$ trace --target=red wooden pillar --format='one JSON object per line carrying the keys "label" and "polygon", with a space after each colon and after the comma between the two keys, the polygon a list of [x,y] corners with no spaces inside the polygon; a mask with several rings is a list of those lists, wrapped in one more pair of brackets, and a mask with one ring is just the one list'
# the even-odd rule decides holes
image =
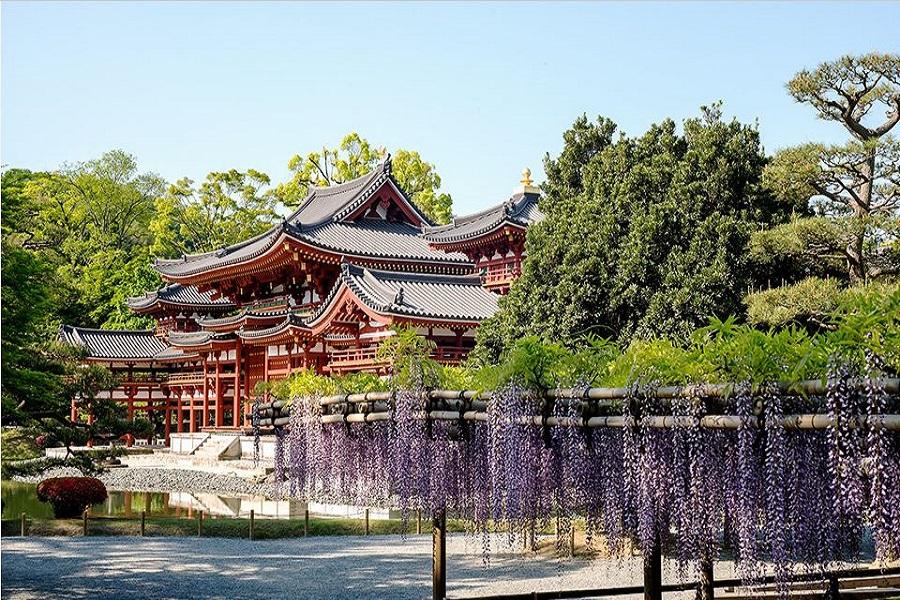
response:
{"label": "red wooden pillar", "polygon": [[164,430],[165,444],[168,446],[170,442],[171,424],[171,410],[170,391],[168,388],[162,391],[165,399],[165,407]]}
{"label": "red wooden pillar", "polygon": [[189,417],[189,426],[188,428],[190,433],[194,433],[196,431],[195,404],[195,393],[196,389],[195,386],[188,386],[187,388],[189,395],[189,409],[188,413]]}
{"label": "red wooden pillar", "polygon": [[222,427],[224,424],[224,392],[222,383],[221,366],[217,356],[216,362],[215,377],[216,377],[215,384],[216,389],[215,393],[216,403],[216,416],[215,423],[216,427]]}
{"label": "red wooden pillar", "polygon": [[241,384],[241,367],[242,351],[240,338],[236,341],[235,358],[234,389],[233,400],[233,411],[232,426],[236,428],[240,425]]}
{"label": "red wooden pillar", "polygon": [[179,387],[176,392],[176,431],[179,433],[183,433],[183,388]]}
{"label": "red wooden pillar", "polygon": [[201,424],[201,428],[207,427],[209,424],[209,386],[207,362],[205,357],[202,362],[203,370],[203,403]]}
{"label": "red wooden pillar", "polygon": [[70,409],[70,419],[73,423],[77,422],[78,415],[77,414],[77,405],[75,397],[71,398]]}
{"label": "red wooden pillar", "polygon": [[127,417],[129,421],[133,421],[134,417],[134,398],[136,394],[136,390],[133,385],[129,385],[126,387],[127,403]]}

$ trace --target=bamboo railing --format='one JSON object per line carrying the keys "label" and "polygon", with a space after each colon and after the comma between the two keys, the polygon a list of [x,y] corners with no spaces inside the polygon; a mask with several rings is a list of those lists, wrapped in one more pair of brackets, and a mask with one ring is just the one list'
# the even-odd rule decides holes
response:
{"label": "bamboo railing", "polygon": [[[637,426],[656,428],[694,427],[695,418],[690,416],[648,415],[638,418],[629,416],[596,414],[602,410],[614,408],[632,393],[630,388],[563,388],[546,390],[542,395],[545,407],[550,402],[580,402],[582,417],[559,417],[544,413],[518,418],[519,424],[539,426],[606,427],[619,428]],[[392,406],[396,392],[374,392],[325,396],[317,401],[324,411],[320,418],[322,423],[368,423],[391,420],[393,416]],[[415,414],[415,418],[450,421],[488,421],[487,405],[492,392],[442,390],[425,391],[426,409]],[[666,386],[648,390],[646,394],[666,402],[678,398],[700,398],[720,401],[734,395],[739,388],[737,384],[703,384],[688,386]],[[699,417],[699,426],[711,429],[738,429],[745,426],[758,428],[764,425],[759,415],[748,417],[725,414],[707,414]],[[833,416],[821,413],[785,414],[780,422],[785,429],[827,429],[837,425]],[[827,392],[829,381],[809,380],[795,383],[778,383],[767,388],[767,393],[786,395],[821,396]],[[259,405],[260,425],[264,427],[283,427],[289,424],[289,409],[284,401],[275,401]],[[862,426],[900,432],[900,414],[859,415],[846,421],[851,426]],[[866,389],[871,386],[891,396],[900,395],[900,378],[850,379],[849,386],[855,389]]]}

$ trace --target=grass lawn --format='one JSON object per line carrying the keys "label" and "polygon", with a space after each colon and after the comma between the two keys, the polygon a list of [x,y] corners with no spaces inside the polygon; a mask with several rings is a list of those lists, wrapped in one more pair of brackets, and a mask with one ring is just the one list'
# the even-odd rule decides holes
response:
{"label": "grass lawn", "polygon": [[[105,536],[140,536],[140,517],[90,517],[88,527],[88,535]],[[362,519],[317,518],[311,517],[309,521],[309,536],[365,535],[365,523]],[[254,539],[274,539],[304,536],[304,519],[256,519],[254,525]],[[147,517],[145,531],[146,536],[196,536],[198,532],[198,519],[159,517]],[[83,536],[83,523],[81,519],[28,519],[28,535],[39,536]],[[202,535],[206,537],[249,537],[250,519],[223,518],[203,518]],[[398,520],[371,520],[370,525],[370,535],[401,534],[404,524]],[[2,520],[2,536],[16,536],[20,534],[20,522],[16,520]],[[448,524],[448,532],[461,532],[465,530],[463,522],[450,520]],[[422,533],[431,534],[431,522],[423,518]],[[416,523],[413,518],[408,525],[408,534],[415,534]]]}

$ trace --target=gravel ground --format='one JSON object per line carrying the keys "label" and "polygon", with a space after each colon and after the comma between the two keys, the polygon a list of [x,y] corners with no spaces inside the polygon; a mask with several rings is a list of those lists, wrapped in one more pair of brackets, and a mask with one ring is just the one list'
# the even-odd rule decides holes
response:
{"label": "gravel ground", "polygon": [[[179,491],[209,493],[225,495],[245,495],[273,497],[272,483],[260,482],[241,477],[204,471],[183,469],[143,467],[109,469],[98,476],[108,489],[126,491],[175,492]],[[76,469],[62,468],[48,471],[40,476],[29,478],[17,478],[17,480],[35,482],[51,477],[82,475]]]}
{"label": "gravel ground", "polygon": [[[395,536],[318,538],[262,541],[231,539],[164,538],[4,538],[2,549],[3,598],[21,600],[59,598],[126,599],[197,598],[317,598],[367,600],[387,598],[400,600],[430,598],[431,538],[426,535],[401,539]],[[450,536],[448,543],[448,594],[455,599],[474,595],[638,584],[641,577],[640,558],[618,561],[559,560],[510,554],[492,556],[490,567],[483,566],[480,551],[464,536]],[[665,567],[664,580],[673,581],[675,577],[670,564]],[[717,577],[731,576],[730,566],[724,563]]]}

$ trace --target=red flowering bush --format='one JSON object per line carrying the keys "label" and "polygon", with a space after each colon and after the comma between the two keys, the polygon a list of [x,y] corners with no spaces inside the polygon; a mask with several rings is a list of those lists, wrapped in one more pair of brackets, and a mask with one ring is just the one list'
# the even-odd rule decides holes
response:
{"label": "red flowering bush", "polygon": [[95,477],[57,477],[43,480],[37,485],[37,498],[43,502],[48,502],[53,506],[55,518],[65,518],[78,517],[88,506],[107,500],[107,492],[104,483]]}

